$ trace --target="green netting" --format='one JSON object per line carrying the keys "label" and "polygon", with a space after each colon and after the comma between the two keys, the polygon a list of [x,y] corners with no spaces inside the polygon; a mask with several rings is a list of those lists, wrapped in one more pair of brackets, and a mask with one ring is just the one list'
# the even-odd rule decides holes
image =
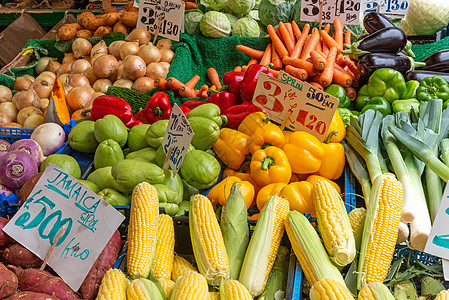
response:
{"label": "green netting", "polygon": [[418,45],[414,45],[413,44],[412,49],[416,56],[415,61],[419,61],[428,56],[438,51],[449,48],[449,37],[440,40],[436,42],[432,43]]}

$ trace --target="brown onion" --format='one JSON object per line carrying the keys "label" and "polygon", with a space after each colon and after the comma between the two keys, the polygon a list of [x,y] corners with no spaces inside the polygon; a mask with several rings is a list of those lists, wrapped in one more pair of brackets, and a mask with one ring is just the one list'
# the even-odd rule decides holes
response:
{"label": "brown onion", "polygon": [[108,54],[108,48],[104,40],[102,40],[94,46],[93,47],[91,50],[90,55],[92,57],[96,54],[102,53],[107,54]]}
{"label": "brown onion", "polygon": [[93,100],[92,97],[92,93],[87,89],[83,87],[74,87],[67,95],[67,103],[69,106],[73,111],[90,106]]}
{"label": "brown onion", "polygon": [[115,41],[110,44],[108,48],[110,54],[117,58],[118,60],[120,57],[120,47],[126,42],[122,40],[118,41]]}
{"label": "brown onion", "polygon": [[46,70],[50,62],[55,61],[57,61],[57,58],[45,57],[41,57],[35,67],[35,70],[37,74],[39,74]]}
{"label": "brown onion", "polygon": [[17,115],[17,122],[22,125],[24,124],[25,120],[29,117],[33,115],[39,115],[43,116],[43,112],[39,109],[35,107],[31,106],[27,107],[26,107],[20,110]]}
{"label": "brown onion", "polygon": [[91,67],[87,69],[83,72],[84,77],[85,75],[86,77],[89,81],[90,85],[93,85],[96,80],[98,79],[95,75],[93,68],[94,67]]}
{"label": "brown onion", "polygon": [[18,112],[18,110],[14,103],[10,102],[2,102],[4,103],[0,103],[0,112],[4,113],[9,116],[9,118],[12,120],[9,122],[15,122]]}
{"label": "brown onion", "polygon": [[56,79],[56,74],[52,72],[48,71],[45,71],[40,74],[40,75],[36,77],[36,79],[52,81],[54,84],[54,80]]}
{"label": "brown onion", "polygon": [[34,129],[40,125],[44,123],[44,116],[40,115],[32,115],[25,119],[25,120],[23,124],[23,128]]}
{"label": "brown onion", "polygon": [[49,101],[50,102],[48,98],[41,98],[40,101],[40,106],[41,110],[45,111],[49,105]]}
{"label": "brown onion", "polygon": [[151,44],[147,44],[147,45],[142,46],[139,51],[138,56],[142,58],[145,62],[146,66],[147,65],[153,62],[159,62],[161,59],[161,53],[157,47]]}
{"label": "brown onion", "polygon": [[93,62],[93,67],[95,75],[99,78],[106,78],[111,76],[115,76],[118,66],[118,62],[116,58],[113,56],[108,54],[102,56],[95,60],[94,64]]}
{"label": "brown onion", "polygon": [[120,61],[117,71],[116,76],[117,74],[117,79],[121,79],[124,78],[124,68],[123,70],[124,66],[122,62],[124,61]]}
{"label": "brown onion", "polygon": [[127,88],[131,89],[133,85],[133,81],[128,79],[120,79],[116,81],[115,81],[113,85],[113,86]]}
{"label": "brown onion", "polygon": [[92,66],[93,64],[97,58],[101,57],[102,56],[106,54],[104,53],[97,53],[99,54],[95,54],[92,58],[91,56],[90,62]]}
{"label": "brown onion", "polygon": [[4,127],[8,124],[12,122],[12,120],[9,116],[9,115],[4,112],[0,111],[0,127]]}
{"label": "brown onion", "polygon": [[170,64],[166,62],[159,62],[159,65],[163,67],[168,74],[170,68]]}
{"label": "brown onion", "polygon": [[49,63],[47,67],[46,71],[48,71],[55,74],[56,73],[58,69],[61,65],[60,63],[56,61],[53,61]]}
{"label": "brown onion", "polygon": [[58,69],[56,73],[59,77],[60,76],[64,74],[68,74],[70,72],[71,68],[71,67],[73,63],[69,62],[71,63],[63,63]]}
{"label": "brown onion", "polygon": [[53,88],[53,84],[46,80],[43,80],[37,79],[31,84],[30,89],[34,90],[39,98],[49,98],[52,90]]}
{"label": "brown onion", "polygon": [[133,42],[137,41],[140,45],[146,44],[150,41],[151,35],[146,29],[142,28],[134,28],[125,39],[128,42]]}
{"label": "brown onion", "polygon": [[121,59],[124,59],[126,56],[131,55],[137,55],[140,49],[139,44],[135,42],[127,42],[123,43],[119,50],[119,54]]}
{"label": "brown onion", "polygon": [[66,73],[61,75],[60,74],[59,78],[61,82],[61,84],[68,84],[69,76],[70,75]]}
{"label": "brown onion", "polygon": [[133,84],[132,89],[139,92],[143,93],[147,92],[151,90],[155,87],[154,84],[154,80],[150,78],[146,77],[139,77]]}
{"label": "brown onion", "polygon": [[161,57],[160,61],[163,62],[171,63],[174,57],[174,53],[173,51],[169,49],[164,48],[160,50]]}
{"label": "brown onion", "polygon": [[92,96],[93,100],[94,100],[98,97],[106,94],[99,92],[95,92]]}
{"label": "brown onion", "polygon": [[171,49],[172,43],[173,42],[169,39],[160,39],[157,43],[156,47],[159,49]]}
{"label": "brown onion", "polygon": [[79,59],[72,63],[71,69],[71,73],[74,74],[83,74],[85,70],[91,67],[91,65],[89,61],[85,59]]}
{"label": "brown onion", "polygon": [[92,47],[91,43],[87,40],[83,38],[78,38],[76,39],[75,39],[72,45],[72,51],[74,55],[75,58],[81,58],[89,56],[91,51]]}
{"label": "brown onion", "polygon": [[79,87],[90,86],[90,83],[87,77],[82,74],[70,74],[68,78],[68,84],[73,87]]}
{"label": "brown onion", "polygon": [[147,67],[146,76],[154,80],[158,78],[156,77],[161,77],[165,79],[168,73],[168,71],[165,66],[160,63],[150,63]]}
{"label": "brown onion", "polygon": [[123,62],[123,66],[124,78],[125,78],[133,80],[137,79],[137,78],[145,76],[146,70],[146,65],[144,61],[141,57],[134,55],[130,55],[125,58]]}
{"label": "brown onion", "polygon": [[[13,85],[13,89],[17,91],[19,91],[28,90],[32,82],[30,79],[24,76],[17,77]],[[0,102],[4,102],[2,100],[2,97],[0,97]]]}
{"label": "brown onion", "polygon": [[62,61],[62,64],[68,63],[72,63],[77,59],[75,58],[73,53],[66,53],[65,52],[64,57]]}
{"label": "brown onion", "polygon": [[102,79],[98,79],[92,86],[95,92],[99,92],[106,93],[108,89],[109,86],[112,86],[112,82],[108,79],[104,78]]}
{"label": "brown onion", "polygon": [[7,87],[2,85],[0,85],[0,103],[6,102],[10,102],[12,99],[12,94],[11,90]]}

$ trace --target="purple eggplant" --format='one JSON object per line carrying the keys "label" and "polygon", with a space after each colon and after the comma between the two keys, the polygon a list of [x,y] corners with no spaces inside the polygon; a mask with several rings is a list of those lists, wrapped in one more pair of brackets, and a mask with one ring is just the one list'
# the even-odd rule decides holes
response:
{"label": "purple eggplant", "polygon": [[416,67],[420,67],[425,64],[420,62],[415,62],[411,57],[407,56],[400,55],[393,53],[371,53],[362,57],[358,63],[358,67],[360,71],[361,78],[364,79],[368,78],[372,73],[378,69],[386,68],[390,68],[398,71],[402,73],[405,73],[409,71],[413,71]]}
{"label": "purple eggplant", "polygon": [[424,62],[429,66],[444,63],[448,63],[449,65],[449,49],[445,49],[436,52],[428,56],[422,60]]}
{"label": "purple eggplant", "polygon": [[372,33],[381,29],[385,28],[396,27],[384,14],[382,14],[375,12],[371,12],[364,15],[363,24],[365,28],[368,33]]}
{"label": "purple eggplant", "polygon": [[406,73],[405,76],[404,75],[406,81],[413,80],[422,81],[424,78],[436,76],[440,76],[443,77],[449,84],[449,74],[447,73],[431,71],[419,70],[414,70],[416,71],[411,71]]}

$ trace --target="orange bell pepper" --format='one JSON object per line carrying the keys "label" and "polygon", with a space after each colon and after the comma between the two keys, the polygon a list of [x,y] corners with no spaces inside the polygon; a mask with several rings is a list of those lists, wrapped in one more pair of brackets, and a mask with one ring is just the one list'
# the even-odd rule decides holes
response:
{"label": "orange bell pepper", "polygon": [[223,172],[223,178],[230,176],[235,176],[239,178],[243,181],[248,181],[254,186],[255,194],[257,195],[258,191],[259,193],[260,188],[256,181],[251,175],[250,173],[246,173],[235,171],[229,168],[226,168]]}
{"label": "orange bell pepper", "polygon": [[261,214],[257,213],[255,214],[254,214],[250,216],[248,214],[248,219],[251,220],[256,220],[257,221],[259,217],[259,215]]}
{"label": "orange bell pepper", "polygon": [[325,152],[325,154],[321,160],[321,165],[320,169],[315,174],[322,176],[331,180],[335,180],[340,177],[344,170],[345,162],[345,153],[343,145],[340,143],[331,143],[330,141],[332,136],[336,135],[336,131],[332,131],[329,135],[326,140],[322,145]]}
{"label": "orange bell pepper", "polygon": [[249,147],[250,152],[253,154],[259,149],[263,149],[270,146],[275,146],[281,148],[285,145],[285,140],[283,132],[277,125],[271,123],[261,127],[257,128],[252,134],[250,138]]}
{"label": "orange bell pepper", "polygon": [[281,189],[288,185],[285,183],[273,183],[267,185],[260,189],[259,193],[257,194],[256,203],[259,210],[260,212],[270,197],[276,195],[280,195],[280,193]]}
{"label": "orange bell pepper", "polygon": [[306,181],[312,184],[313,186],[318,180],[322,179],[327,181],[331,183],[338,192],[340,195],[341,193],[341,189],[338,184],[333,181],[321,176],[317,175],[309,175],[311,176],[307,177]]}
{"label": "orange bell pepper", "polygon": [[235,176],[227,177],[213,187],[209,192],[207,196],[212,202],[214,204],[219,203],[220,205],[224,205],[230,193],[231,188],[234,182],[240,183],[240,191],[243,197],[247,207],[247,209],[252,205],[253,199],[255,195],[254,188],[249,181],[243,181],[239,178]]}
{"label": "orange bell pepper", "polygon": [[319,170],[321,166],[321,160],[324,156],[325,152],[322,145],[316,137],[309,133],[302,131],[296,131],[291,135],[290,139],[290,143],[285,144],[283,149],[289,160],[293,173],[302,174],[306,174],[315,172]]}
{"label": "orange bell pepper", "polygon": [[238,131],[239,131],[250,136],[255,132],[257,128],[262,127],[263,127],[267,124],[270,123],[268,118],[266,117],[264,113],[260,112],[250,113],[247,117],[246,116],[238,127]]}
{"label": "orange bell pepper", "polygon": [[239,131],[228,128],[221,128],[219,138],[214,145],[213,148],[216,154],[221,160],[224,164],[233,169],[237,169],[241,166],[245,159],[245,155],[249,153],[249,136]]}
{"label": "orange bell pepper", "polygon": [[290,180],[292,174],[290,165],[286,155],[282,149],[272,146],[266,147],[268,148],[258,150],[253,154],[250,165],[251,175],[261,187],[265,186],[271,183],[275,183],[279,182],[288,183]]}
{"label": "orange bell pepper", "polygon": [[279,195],[289,201],[290,206],[290,210],[296,210],[302,213],[308,213],[314,216],[315,214],[312,197],[313,185],[306,181],[301,181],[297,182],[293,182],[282,188]]}

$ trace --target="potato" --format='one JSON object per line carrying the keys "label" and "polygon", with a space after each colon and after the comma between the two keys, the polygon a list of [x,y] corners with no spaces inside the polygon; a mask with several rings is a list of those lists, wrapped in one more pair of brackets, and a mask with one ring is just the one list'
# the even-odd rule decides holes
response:
{"label": "potato", "polygon": [[119,11],[116,7],[112,6],[108,8],[103,10],[103,14],[114,13],[118,13]]}
{"label": "potato", "polygon": [[136,12],[131,12],[125,11],[122,15],[120,19],[121,22],[128,26],[135,27],[137,24],[138,17],[138,13]]}
{"label": "potato", "polygon": [[69,40],[76,36],[77,30],[77,23],[72,23],[74,24],[66,24],[61,27],[58,31],[57,35],[60,40]]}
{"label": "potato", "polygon": [[107,14],[106,14],[99,16],[100,18],[104,19],[105,23],[105,26],[113,26],[119,21],[120,17],[118,13],[109,13]]}
{"label": "potato", "polygon": [[93,36],[95,37],[100,36],[102,36],[108,33],[112,32],[112,28],[109,26],[101,26],[95,31]]}
{"label": "potato", "polygon": [[118,21],[113,27],[113,32],[122,32],[128,34],[129,32],[128,26],[127,26],[120,21]]}
{"label": "potato", "polygon": [[83,29],[76,32],[76,37],[79,38],[86,38],[91,37],[93,36],[93,32],[87,29]]}
{"label": "potato", "polygon": [[16,292],[18,288],[18,279],[14,272],[10,271],[4,264],[0,263],[0,299],[2,299],[10,296],[16,293]]}
{"label": "potato", "polygon": [[96,18],[88,19],[84,25],[83,26],[87,29],[93,31],[97,30],[100,26],[105,26],[105,20],[101,18],[97,17]]}
{"label": "potato", "polygon": [[87,20],[95,19],[96,17],[93,13],[89,12],[83,12],[77,16],[77,20],[78,22],[81,26],[86,27],[85,24],[89,21]]}
{"label": "potato", "polygon": [[20,267],[28,268],[32,267],[36,268],[42,266],[42,260],[39,258],[29,250],[20,244],[19,243],[15,243],[3,251],[3,258],[6,264],[11,264]]}

